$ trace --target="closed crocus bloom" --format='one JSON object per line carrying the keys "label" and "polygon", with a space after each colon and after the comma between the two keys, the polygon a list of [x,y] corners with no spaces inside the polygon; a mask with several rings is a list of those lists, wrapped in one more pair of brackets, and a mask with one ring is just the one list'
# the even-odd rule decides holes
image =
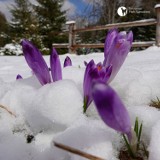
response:
{"label": "closed crocus bloom", "polygon": [[60,80],[62,80],[62,72],[60,60],[57,52],[53,47],[50,58],[51,76],[52,75],[53,82]]}
{"label": "closed crocus bloom", "polygon": [[96,83],[93,88],[92,91],[92,95],[95,105],[100,116],[104,122],[106,124],[110,127],[122,133],[127,134],[128,138],[131,139],[131,127],[130,118],[128,113],[126,109],[121,100],[117,94],[112,88],[107,85],[103,83]]}
{"label": "closed crocus bloom", "polygon": [[131,31],[127,34],[125,31],[121,32],[116,31],[118,30],[113,30],[111,31],[110,31],[106,38],[105,44],[104,55],[104,60],[103,65],[106,66],[112,65],[112,73],[110,77],[109,82],[111,82],[114,78],[120,69],[120,68],[124,62],[130,50],[132,43],[133,39],[133,35]]}
{"label": "closed crocus bloom", "polygon": [[99,81],[102,82],[107,83],[107,81],[108,81],[112,71],[112,66],[110,66],[106,68],[100,63],[99,63],[96,65],[92,59],[87,65],[86,68],[84,78],[83,84],[84,100],[84,104],[83,108],[85,113],[87,109],[88,108],[92,101],[92,95],[91,91],[93,82]]}
{"label": "closed crocus bloom", "polygon": [[23,79],[21,75],[19,73],[16,77],[16,80]]}
{"label": "closed crocus bloom", "polygon": [[70,57],[67,56],[64,61],[64,67],[71,66],[72,66],[72,62],[70,58]]}
{"label": "closed crocus bloom", "polygon": [[33,73],[34,73],[41,84],[44,85],[51,82],[51,80],[48,67],[40,52],[32,43],[27,40],[22,40],[22,42],[21,43],[24,55],[25,58],[30,68],[32,69]]}

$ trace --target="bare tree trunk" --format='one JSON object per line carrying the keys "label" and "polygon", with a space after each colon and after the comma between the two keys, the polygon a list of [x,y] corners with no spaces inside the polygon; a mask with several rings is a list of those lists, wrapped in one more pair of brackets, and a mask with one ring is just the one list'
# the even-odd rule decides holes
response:
{"label": "bare tree trunk", "polygon": [[112,23],[116,22],[115,21],[116,9],[116,4],[115,0],[113,0],[113,4],[112,13]]}

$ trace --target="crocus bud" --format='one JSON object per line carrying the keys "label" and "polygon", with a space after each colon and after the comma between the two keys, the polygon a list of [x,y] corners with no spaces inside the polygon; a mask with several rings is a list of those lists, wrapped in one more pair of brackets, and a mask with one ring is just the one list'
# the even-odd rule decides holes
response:
{"label": "crocus bud", "polygon": [[48,67],[40,52],[32,43],[27,40],[22,40],[22,42],[21,43],[24,55],[25,58],[30,68],[32,69],[33,73],[34,73],[41,84],[44,85],[51,82],[51,80]]}
{"label": "crocus bud", "polygon": [[106,124],[110,127],[122,133],[127,134],[128,138],[131,139],[131,124],[129,115],[124,105],[121,100],[117,94],[112,88],[107,85],[103,83],[98,83],[96,84],[95,84],[92,90],[92,95],[95,105],[100,116],[104,122]]}
{"label": "crocus bud", "polygon": [[72,66],[72,62],[70,58],[70,57],[67,56],[64,61],[64,67],[71,66]]}
{"label": "crocus bud", "polygon": [[62,79],[62,71],[59,57],[57,51],[53,48],[51,53],[50,60],[51,75],[52,75],[53,82],[57,81]]}
{"label": "crocus bud", "polygon": [[19,73],[16,77],[16,80],[23,79],[21,75]]}

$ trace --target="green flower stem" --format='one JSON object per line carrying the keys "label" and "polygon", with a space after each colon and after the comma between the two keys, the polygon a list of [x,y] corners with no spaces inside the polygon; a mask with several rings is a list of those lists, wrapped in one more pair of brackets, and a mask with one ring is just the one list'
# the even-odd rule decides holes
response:
{"label": "green flower stem", "polygon": [[84,113],[86,113],[87,107],[87,98],[84,98],[84,99],[83,112]]}
{"label": "green flower stem", "polygon": [[132,158],[136,158],[135,154],[134,154],[130,145],[128,142],[128,141],[124,134],[122,135],[123,137],[125,142],[129,153]]}

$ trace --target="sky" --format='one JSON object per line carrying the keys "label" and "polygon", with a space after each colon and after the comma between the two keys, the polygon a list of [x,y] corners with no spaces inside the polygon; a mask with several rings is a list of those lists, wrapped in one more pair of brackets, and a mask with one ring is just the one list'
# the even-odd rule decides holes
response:
{"label": "sky", "polygon": [[[87,5],[89,3],[87,2],[92,0],[65,0],[64,0],[64,5],[62,7],[63,10],[68,10],[67,13],[67,17],[69,18],[73,16],[77,13],[82,13]],[[5,15],[8,21],[9,20],[10,22],[11,16],[11,15],[9,11],[9,7],[10,8],[13,3],[14,5],[14,0],[0,0],[0,11],[5,14]],[[36,4],[36,0],[29,0],[32,2],[30,3]]]}

